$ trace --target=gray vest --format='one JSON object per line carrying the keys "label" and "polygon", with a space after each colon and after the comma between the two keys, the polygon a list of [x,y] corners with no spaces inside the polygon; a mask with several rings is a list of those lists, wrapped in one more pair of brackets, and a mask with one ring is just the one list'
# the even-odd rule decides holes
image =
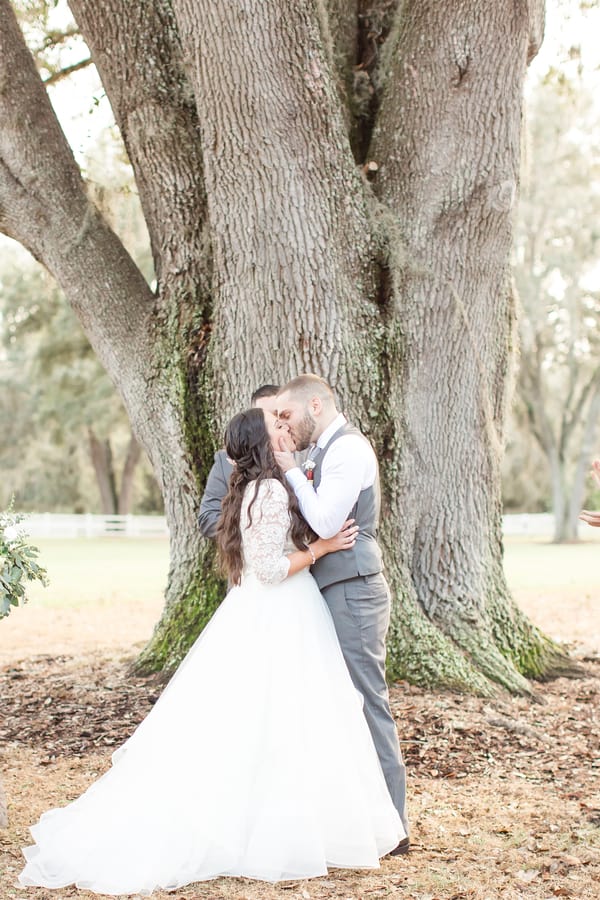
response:
{"label": "gray vest", "polygon": [[[354,548],[329,554],[317,560],[311,571],[320,588],[359,576],[378,574],[383,570],[382,555],[377,540],[380,505],[379,479],[377,474],[374,484],[360,493],[354,506],[347,514],[346,518],[354,518],[360,529]],[[313,483],[315,490],[321,482],[321,466],[326,454],[334,441],[348,434],[355,434],[366,440],[359,430],[347,422],[331,438],[318,457],[315,453],[315,466],[313,470]]]}

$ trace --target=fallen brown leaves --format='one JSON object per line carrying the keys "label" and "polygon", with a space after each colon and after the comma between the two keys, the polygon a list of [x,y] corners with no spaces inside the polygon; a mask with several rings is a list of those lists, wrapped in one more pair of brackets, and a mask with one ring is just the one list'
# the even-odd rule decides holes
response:
{"label": "fallen brown leaves", "polygon": [[[239,879],[223,879],[156,896],[157,900],[220,900],[227,897],[237,900],[313,900],[399,897],[405,900],[548,900],[555,897],[590,900],[600,897],[600,663],[589,661],[584,679],[560,679],[538,687],[538,703],[524,698],[483,699],[428,692],[400,683],[391,688],[391,701],[408,767],[413,850],[407,858],[386,859],[375,872],[333,871],[325,879],[270,885]],[[26,829],[45,809],[71,800],[108,766],[111,751],[126,738],[156,700],[162,687],[159,682],[129,676],[127,662],[103,657],[38,657],[0,670],[0,736],[4,750],[2,769],[9,801],[10,828],[0,834],[0,899],[26,896],[14,881],[21,864],[20,847],[29,842]],[[26,892],[35,900],[62,900],[95,896],[71,889],[49,892],[42,889]]]}
{"label": "fallen brown leaves", "polygon": [[129,675],[127,664],[113,660],[94,657],[38,657],[0,670],[0,695],[3,699],[0,715],[0,743],[15,741],[20,745],[35,747],[42,754],[41,763],[48,763],[59,757],[83,756],[95,750],[115,746],[123,742],[147,713],[160,694],[163,686],[158,678],[146,679]]}

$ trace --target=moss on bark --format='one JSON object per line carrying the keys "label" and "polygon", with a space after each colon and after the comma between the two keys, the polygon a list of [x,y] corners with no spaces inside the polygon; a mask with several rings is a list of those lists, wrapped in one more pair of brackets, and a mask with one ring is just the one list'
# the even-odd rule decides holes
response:
{"label": "moss on bark", "polygon": [[[190,505],[191,513],[181,508],[181,518],[177,523],[177,537],[172,533],[171,540],[180,542],[182,547],[171,547],[172,566],[164,611],[149,642],[134,664],[135,671],[144,675],[164,670],[167,675],[177,667],[220,604],[226,592],[226,582],[217,569],[215,544],[211,541],[203,541],[199,535],[197,517],[200,500],[217,445],[214,406],[209,399],[213,394],[208,350],[210,338],[210,325],[199,323],[186,337],[187,354],[178,367],[171,365],[178,403],[181,410],[185,445],[182,449],[189,458],[195,497]],[[180,486],[172,484],[171,489],[177,491]]]}
{"label": "moss on bark", "polygon": [[488,612],[495,644],[507,659],[511,660],[518,672],[526,678],[540,680],[561,676],[576,676],[581,673],[581,668],[569,655],[566,649],[555,642],[537,628],[516,605],[506,590],[491,592],[488,604]]}
{"label": "moss on bark", "polygon": [[388,637],[387,658],[387,671],[390,680],[405,680],[426,688],[440,688],[483,695],[493,695],[498,689],[488,681],[469,660],[464,653],[425,616],[409,586],[411,580],[403,576],[398,565],[393,565],[386,570],[392,594],[392,614]]}
{"label": "moss on bark", "polygon": [[513,602],[500,574],[502,584],[490,589],[482,619],[474,622],[461,621],[459,617],[448,623],[430,621],[420,607],[409,578],[403,578],[399,567],[395,565],[387,572],[394,600],[388,643],[388,673],[390,680],[401,679],[432,689],[441,688],[487,696],[506,690],[512,693],[531,695],[535,691],[528,679],[540,680],[563,675],[577,676],[582,670],[564,649],[540,631]]}

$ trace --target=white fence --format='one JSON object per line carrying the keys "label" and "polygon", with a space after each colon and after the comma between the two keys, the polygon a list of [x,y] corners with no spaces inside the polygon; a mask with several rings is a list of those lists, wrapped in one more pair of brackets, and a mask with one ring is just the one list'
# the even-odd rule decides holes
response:
{"label": "white fence", "polygon": [[[169,534],[165,518],[161,516],[117,515],[65,515],[48,513],[28,516],[23,524],[26,531],[33,537],[50,537],[63,538],[112,536],[135,537],[163,537]],[[552,514],[523,514],[503,516],[503,534],[510,535],[552,536],[554,520]]]}
{"label": "white fence", "polygon": [[554,515],[549,513],[547,514],[516,514],[503,516],[503,534],[514,536],[519,535],[546,536],[551,537],[554,533]]}
{"label": "white fence", "polygon": [[89,514],[47,514],[28,515],[23,523],[24,530],[34,538],[43,537],[69,538],[84,537],[93,538],[103,536],[143,537],[163,537],[169,534],[165,516],[115,515],[97,515]]}

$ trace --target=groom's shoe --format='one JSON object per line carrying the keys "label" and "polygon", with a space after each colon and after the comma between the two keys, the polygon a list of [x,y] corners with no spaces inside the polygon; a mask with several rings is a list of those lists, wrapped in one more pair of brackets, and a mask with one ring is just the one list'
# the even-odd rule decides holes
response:
{"label": "groom's shoe", "polygon": [[409,853],[410,845],[410,841],[408,837],[404,837],[394,849],[390,851],[389,856],[396,856],[405,855]]}

